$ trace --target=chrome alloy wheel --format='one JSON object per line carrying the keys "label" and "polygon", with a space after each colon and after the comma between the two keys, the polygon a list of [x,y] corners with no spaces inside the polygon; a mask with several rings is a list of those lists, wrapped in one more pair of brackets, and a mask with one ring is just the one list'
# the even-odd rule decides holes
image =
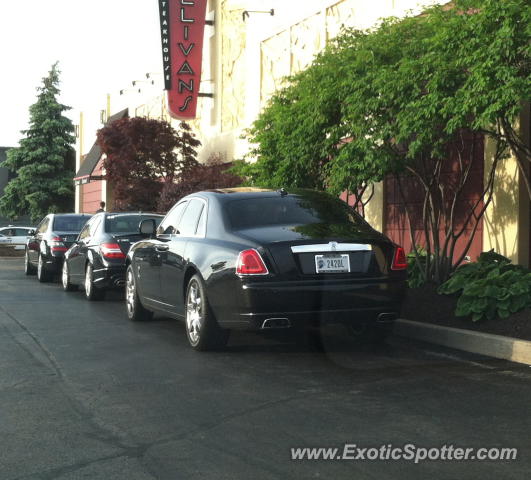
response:
{"label": "chrome alloy wheel", "polygon": [[40,279],[43,275],[44,263],[42,256],[43,255],[39,255],[38,260],[37,274]]}
{"label": "chrome alloy wheel", "polygon": [[91,297],[93,285],[92,280],[92,268],[89,264],[86,269],[85,282],[85,287],[86,297],[89,298]]}
{"label": "chrome alloy wheel", "polygon": [[186,325],[189,338],[192,344],[196,344],[199,342],[204,319],[202,306],[203,304],[201,296],[201,292],[197,281],[193,280],[189,286],[186,305]]}
{"label": "chrome alloy wheel", "polygon": [[136,289],[133,272],[131,268],[127,269],[126,282],[126,303],[127,311],[129,318],[132,318],[134,314],[135,304]]}
{"label": "chrome alloy wheel", "polygon": [[69,285],[69,277],[67,264],[66,259],[63,264],[62,271],[62,283],[63,287],[65,290],[68,289]]}

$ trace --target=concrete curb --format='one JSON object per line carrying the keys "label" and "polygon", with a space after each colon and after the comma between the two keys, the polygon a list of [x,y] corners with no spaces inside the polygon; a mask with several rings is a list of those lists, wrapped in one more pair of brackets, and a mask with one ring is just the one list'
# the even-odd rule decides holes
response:
{"label": "concrete curb", "polygon": [[396,335],[415,339],[465,351],[525,364],[531,365],[531,341],[524,340],[492,334],[462,329],[447,327],[402,319],[398,319],[395,324],[394,331]]}

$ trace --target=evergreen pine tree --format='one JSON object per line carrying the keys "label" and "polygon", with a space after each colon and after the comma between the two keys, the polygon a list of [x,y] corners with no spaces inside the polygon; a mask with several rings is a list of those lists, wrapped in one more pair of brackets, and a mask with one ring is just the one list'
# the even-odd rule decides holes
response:
{"label": "evergreen pine tree", "polygon": [[0,200],[0,213],[9,218],[14,218],[24,215],[30,215],[34,220],[44,216],[48,213],[74,211],[74,188],[72,179],[75,172],[75,152],[72,146],[75,140],[73,123],[62,113],[71,108],[58,103],[59,87],[59,71],[55,62],[47,77],[43,78],[41,86],[37,88],[38,93],[37,100],[29,109],[30,116],[29,129],[21,132],[25,137],[20,140],[20,147],[9,150],[3,166],[16,173],[16,177],[8,183]]}

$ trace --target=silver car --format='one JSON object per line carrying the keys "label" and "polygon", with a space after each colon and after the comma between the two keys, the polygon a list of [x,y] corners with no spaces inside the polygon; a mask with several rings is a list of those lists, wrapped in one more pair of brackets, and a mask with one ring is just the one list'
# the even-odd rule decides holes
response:
{"label": "silver car", "polygon": [[26,241],[29,235],[28,234],[34,227],[19,226],[15,226],[9,225],[9,226],[0,228],[0,245],[13,245],[16,250],[20,250],[25,248]]}

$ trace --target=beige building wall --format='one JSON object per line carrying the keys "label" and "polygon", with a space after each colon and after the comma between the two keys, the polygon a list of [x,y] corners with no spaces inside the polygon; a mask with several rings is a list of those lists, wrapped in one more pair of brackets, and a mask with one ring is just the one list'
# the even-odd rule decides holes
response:
{"label": "beige building wall", "polygon": [[[529,256],[530,250],[530,202],[528,194],[520,174],[516,159],[513,155],[502,161],[499,166],[494,189],[493,199],[484,216],[483,250],[487,251],[491,249],[509,258],[515,263],[530,266],[530,260]],[[519,127],[529,146],[530,118],[529,103],[523,109]],[[492,142],[486,141],[485,173],[487,176],[492,163],[493,151],[494,147]]]}

